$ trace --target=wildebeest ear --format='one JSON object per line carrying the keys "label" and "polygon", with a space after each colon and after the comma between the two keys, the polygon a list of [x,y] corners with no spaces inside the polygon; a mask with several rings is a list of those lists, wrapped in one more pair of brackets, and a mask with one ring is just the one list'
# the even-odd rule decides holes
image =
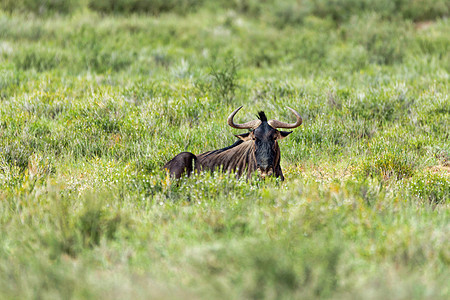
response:
{"label": "wildebeest ear", "polygon": [[282,139],[286,137],[294,131],[279,131],[279,135],[278,139]]}
{"label": "wildebeest ear", "polygon": [[251,132],[246,133],[242,134],[234,135],[238,138],[244,141],[252,140],[251,139],[251,135],[250,137]]}

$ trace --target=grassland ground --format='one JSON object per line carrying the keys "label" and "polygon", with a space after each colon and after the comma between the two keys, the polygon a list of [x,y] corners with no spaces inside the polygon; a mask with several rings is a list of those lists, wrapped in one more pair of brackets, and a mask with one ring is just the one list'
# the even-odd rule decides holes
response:
{"label": "grassland ground", "polygon": [[[24,11],[24,7],[7,0],[0,11],[0,299],[56,298],[145,299],[151,298],[256,299],[448,299],[450,295],[449,148],[450,103],[449,99],[450,39],[445,7],[416,0],[413,5],[428,5],[425,10],[401,7],[397,16],[379,7],[342,16],[330,9],[324,12],[319,6],[285,6],[266,1],[273,11],[250,1],[247,7],[222,5],[216,11],[203,3],[184,13],[173,10],[150,14],[121,13],[68,1],[78,8],[50,13]],[[285,181],[236,179],[226,174],[201,174],[175,182],[160,167],[181,150],[198,153],[231,145],[239,131],[226,125],[227,114],[243,104],[238,120],[253,119],[257,111],[264,110],[268,117],[290,122],[293,118],[286,105],[300,111],[305,123],[280,143]]]}

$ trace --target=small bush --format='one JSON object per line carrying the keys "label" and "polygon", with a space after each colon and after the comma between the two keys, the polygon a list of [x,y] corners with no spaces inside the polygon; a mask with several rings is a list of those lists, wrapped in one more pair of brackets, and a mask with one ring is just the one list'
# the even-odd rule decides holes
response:
{"label": "small bush", "polygon": [[219,66],[215,65],[210,67],[209,77],[205,80],[197,80],[195,84],[198,91],[199,91],[203,94],[209,93],[213,97],[218,99],[222,102],[229,103],[233,100],[235,96],[235,92],[238,87],[237,78],[238,64],[235,58],[226,58],[223,63],[224,64]]}

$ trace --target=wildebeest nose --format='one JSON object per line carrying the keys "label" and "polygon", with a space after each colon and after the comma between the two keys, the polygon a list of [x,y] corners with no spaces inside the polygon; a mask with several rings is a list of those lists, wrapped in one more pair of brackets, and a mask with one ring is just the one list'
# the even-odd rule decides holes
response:
{"label": "wildebeest nose", "polygon": [[273,174],[273,168],[272,166],[268,166],[264,167],[258,166],[258,170],[260,173],[260,174],[263,178],[267,176],[269,176]]}

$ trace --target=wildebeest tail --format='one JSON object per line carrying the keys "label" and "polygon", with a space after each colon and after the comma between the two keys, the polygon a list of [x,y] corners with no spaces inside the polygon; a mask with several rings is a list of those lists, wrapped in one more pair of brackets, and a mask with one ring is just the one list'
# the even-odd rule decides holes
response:
{"label": "wildebeest tail", "polygon": [[182,152],[174,157],[174,158],[165,164],[163,168],[168,170],[171,176],[175,177],[177,179],[181,178],[184,175],[190,176],[193,171],[197,169],[197,157],[193,153],[187,152]]}

